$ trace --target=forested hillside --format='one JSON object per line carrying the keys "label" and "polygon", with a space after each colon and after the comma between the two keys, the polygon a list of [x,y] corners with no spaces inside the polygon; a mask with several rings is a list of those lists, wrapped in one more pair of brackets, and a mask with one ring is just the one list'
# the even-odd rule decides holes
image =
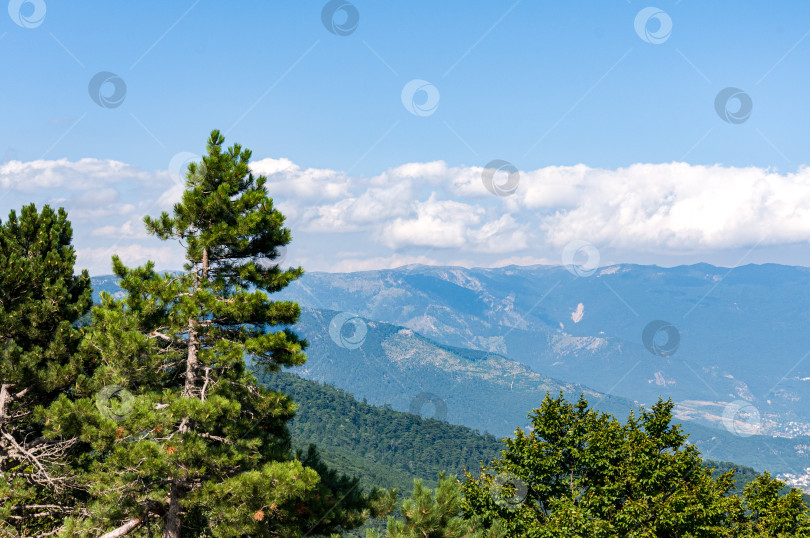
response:
{"label": "forested hillside", "polygon": [[[464,470],[477,471],[481,462],[487,463],[499,455],[504,446],[500,438],[465,427],[369,404],[364,401],[358,401],[352,394],[329,385],[306,380],[293,373],[281,372],[256,372],[259,381],[269,388],[289,394],[297,404],[296,415],[289,424],[295,446],[303,450],[310,444],[317,445],[323,460],[342,472],[358,476],[365,487],[397,488],[402,493],[411,492],[414,478],[422,479],[427,487],[435,487],[437,474],[443,470],[460,475]],[[712,469],[715,477],[730,470],[735,471],[735,486],[732,493],[741,494],[744,486],[761,474],[750,467],[707,459],[704,464]]]}
{"label": "forested hillside", "polygon": [[503,446],[499,439],[489,434],[481,434],[469,428],[361,402],[345,391],[303,379],[289,372],[258,373],[258,380],[268,387],[289,394],[297,404],[296,416],[290,423],[294,444],[302,448],[313,442],[317,445],[324,460],[339,470],[359,477],[364,485],[397,488],[401,491],[411,491],[414,478],[423,478],[426,485],[435,486],[438,473],[444,471],[459,475],[466,470],[474,471],[498,455]]}

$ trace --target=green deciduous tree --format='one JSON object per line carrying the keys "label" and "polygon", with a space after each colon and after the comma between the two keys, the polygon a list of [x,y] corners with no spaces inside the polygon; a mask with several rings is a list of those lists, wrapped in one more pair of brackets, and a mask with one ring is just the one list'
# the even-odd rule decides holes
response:
{"label": "green deciduous tree", "polygon": [[743,537],[766,537],[781,538],[794,537],[803,538],[810,537],[810,515],[799,491],[791,488],[785,495],[780,493],[786,488],[784,483],[774,478],[769,473],[765,473],[748,484],[744,489],[745,506],[747,515],[739,525],[737,535]]}
{"label": "green deciduous tree", "polygon": [[119,301],[104,295],[102,305],[94,309],[94,324],[83,345],[99,355],[101,364],[84,398],[77,401],[63,399],[53,415],[53,434],[75,434],[92,444],[95,457],[85,478],[94,501],[87,506],[88,516],[72,519],[69,533],[110,537],[146,532],[156,526],[165,538],[196,536],[308,536],[359,526],[370,513],[376,515],[381,494],[362,494],[355,481],[325,471],[314,452],[295,458],[286,425],[296,406],[286,395],[259,387],[246,362],[267,370],[303,364],[305,343],[288,328],[299,316],[298,304],[269,298],[303,273],[301,268],[283,269],[274,261],[291,238],[283,217],[267,194],[265,176],[255,177],[249,169],[250,151],[237,145],[223,150],[224,137],[214,130],[201,163],[190,164],[182,200],[171,213],[144,219],[148,231],[161,239],[177,241],[186,251],[184,273],[157,273],[152,262],[132,270],[115,257],[112,265],[126,296]]}
{"label": "green deciduous tree", "polygon": [[672,424],[672,401],[660,401],[637,416],[631,414],[625,425],[608,415],[589,409],[584,397],[574,404],[565,401],[561,395],[557,398],[546,397],[540,408],[530,414],[532,429],[529,433],[519,429],[514,438],[505,440],[506,448],[502,457],[483,469],[480,476],[467,475],[464,485],[465,510],[468,515],[482,517],[486,524],[502,523],[510,536],[552,537],[673,536],[709,537],[730,536],[741,515],[740,499],[726,495],[732,487],[732,472],[712,480],[711,471],[704,467],[697,448],[688,444],[679,426]]}
{"label": "green deciduous tree", "polygon": [[45,205],[40,213],[33,204],[23,208],[19,216],[13,211],[0,227],[0,532],[5,536],[41,534],[59,528],[63,517],[75,509],[77,498],[73,473],[66,463],[77,448],[78,440],[74,438],[44,438],[43,410],[81,378],[90,373],[92,365],[77,354],[82,332],[74,324],[91,307],[90,279],[86,271],[74,276],[75,251],[71,245],[72,229],[63,208],[56,211]]}

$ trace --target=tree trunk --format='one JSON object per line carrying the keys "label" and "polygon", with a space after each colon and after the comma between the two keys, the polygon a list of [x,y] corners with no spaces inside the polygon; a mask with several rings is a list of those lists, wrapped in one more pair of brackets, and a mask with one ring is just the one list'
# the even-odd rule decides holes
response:
{"label": "tree trunk", "polygon": [[0,424],[6,423],[7,419],[7,406],[11,399],[11,394],[10,396],[9,390],[12,386],[9,384],[2,384],[0,387]]}
{"label": "tree trunk", "polygon": [[[199,364],[198,353],[201,345],[196,326],[196,319],[190,318],[188,325],[188,351],[186,367],[184,388],[182,396],[186,398],[196,397],[196,392]],[[182,526],[180,499],[186,491],[176,483],[171,485],[169,506],[163,531],[162,538],[179,538]],[[202,283],[207,282],[209,265],[208,253],[207,249],[203,249],[202,266]],[[188,417],[181,422],[179,430],[184,433],[190,430]],[[199,290],[200,286],[195,284],[195,292]]]}
{"label": "tree trunk", "polygon": [[194,319],[189,320],[188,350],[185,377],[185,383],[182,397],[189,398],[193,397],[196,380],[196,374],[198,366],[198,361],[199,341]]}
{"label": "tree trunk", "polygon": [[170,499],[168,513],[167,511],[165,524],[163,529],[162,538],[179,538],[181,531],[181,512],[180,499],[184,492],[181,487],[176,484],[172,484],[170,492]]}
{"label": "tree trunk", "polygon": [[[189,320],[188,350],[183,397],[189,398],[194,397],[197,378],[197,372],[199,364],[198,355],[200,343],[196,327],[196,322],[193,318]],[[208,253],[207,249],[203,249],[202,264],[201,270],[203,283],[207,282],[209,265]],[[200,289],[198,285],[194,291]]]}

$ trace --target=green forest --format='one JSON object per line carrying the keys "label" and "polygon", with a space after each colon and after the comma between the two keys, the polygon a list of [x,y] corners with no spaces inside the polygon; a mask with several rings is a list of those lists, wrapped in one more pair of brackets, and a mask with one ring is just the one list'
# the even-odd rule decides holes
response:
{"label": "green forest", "polygon": [[0,537],[244,536],[291,537],[356,535],[402,537],[769,537],[810,536],[810,513],[801,493],[769,475],[726,463],[707,462],[673,419],[673,401],[663,399],[624,418],[591,409],[587,401],[550,393],[528,413],[530,427],[502,440],[458,426],[368,405],[335,388],[303,381],[291,372],[305,363],[307,343],[292,330],[301,312],[298,304],[272,297],[304,273],[302,267],[282,269],[276,262],[293,235],[266,188],[267,178],[250,172],[251,151],[237,144],[227,147],[220,131],[212,131],[203,160],[188,167],[182,200],[168,213],[143,218],[146,231],[158,241],[171,241],[184,250],[186,263],[181,272],[158,272],[153,262],[130,268],[114,255],[111,264],[124,294],[119,299],[103,292],[100,304],[93,304],[89,274],[76,271],[71,224],[64,209],[27,205],[0,222],[0,447]]}

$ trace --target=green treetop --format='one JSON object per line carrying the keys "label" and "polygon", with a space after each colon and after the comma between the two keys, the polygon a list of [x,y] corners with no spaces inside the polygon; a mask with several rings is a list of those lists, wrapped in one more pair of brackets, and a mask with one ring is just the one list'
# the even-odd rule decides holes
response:
{"label": "green treetop", "polygon": [[709,469],[705,468],[696,447],[688,444],[679,426],[671,424],[673,402],[660,400],[651,409],[642,411],[638,417],[631,414],[625,425],[608,415],[589,409],[584,397],[574,404],[565,401],[561,395],[557,398],[546,397],[540,408],[530,414],[532,429],[529,433],[518,429],[513,439],[506,439],[502,457],[483,469],[480,476],[467,475],[464,485],[465,513],[482,518],[486,524],[503,524],[509,536],[550,537],[653,537],[662,536],[701,537],[734,536],[739,523],[746,518],[739,498],[727,495],[732,487],[732,471],[713,480]]}

